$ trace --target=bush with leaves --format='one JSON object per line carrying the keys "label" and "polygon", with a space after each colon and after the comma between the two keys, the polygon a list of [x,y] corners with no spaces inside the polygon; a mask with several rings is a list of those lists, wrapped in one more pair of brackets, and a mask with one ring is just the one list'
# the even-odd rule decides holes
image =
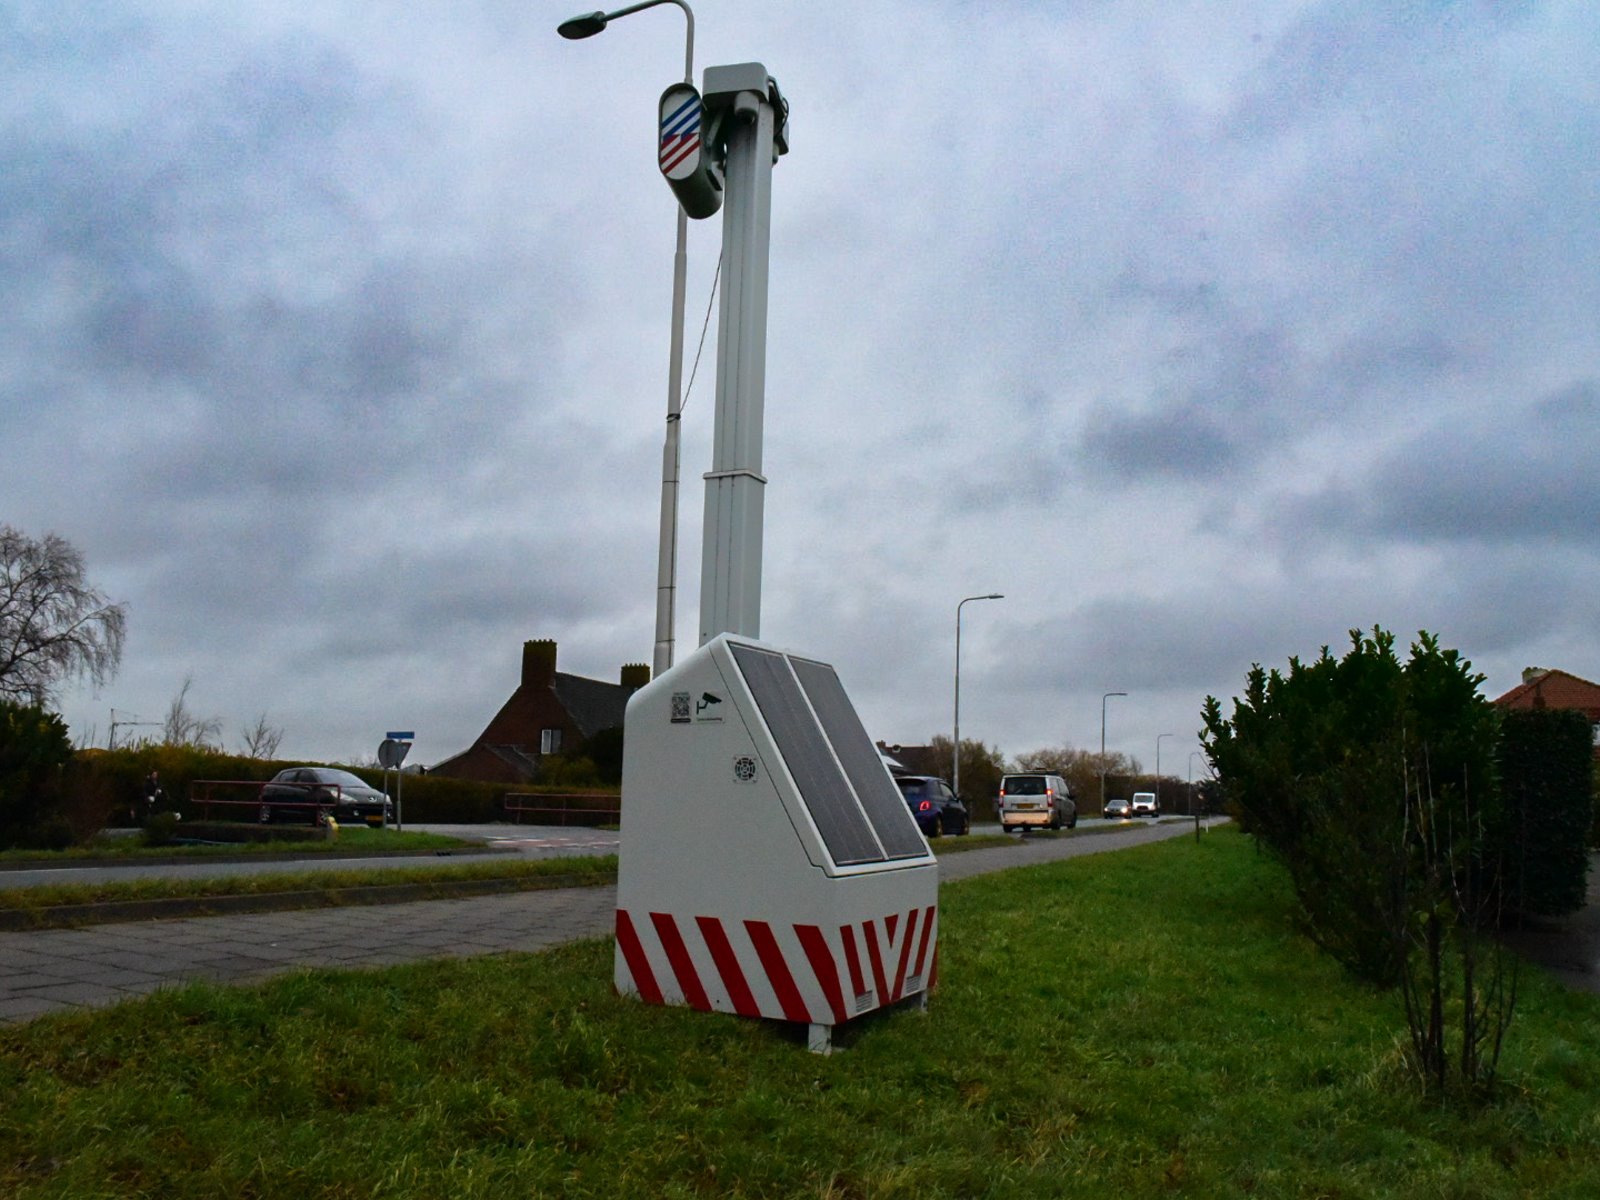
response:
{"label": "bush with leaves", "polygon": [[1395,655],[1393,634],[1377,628],[1369,638],[1353,630],[1351,650],[1336,661],[1325,648],[1312,663],[1291,658],[1287,674],[1254,666],[1228,720],[1213,696],[1205,701],[1203,742],[1228,804],[1246,828],[1287,865],[1311,936],[1358,974],[1378,982],[1396,983],[1401,963],[1384,933],[1393,925],[1391,883],[1396,857],[1408,843],[1406,791],[1410,773],[1424,772],[1467,863],[1477,848],[1466,811],[1492,798],[1495,712],[1478,691],[1482,679],[1455,650],[1441,650],[1435,637],[1423,632],[1404,663]]}
{"label": "bush with leaves", "polygon": [[[1005,764],[998,747],[991,747],[979,740],[963,738],[961,744],[960,771],[960,795],[970,810],[977,814],[992,815],[1001,779],[1005,771]],[[928,772],[950,781],[953,767],[952,740],[941,734],[929,739],[930,756],[938,769]]]}
{"label": "bush with leaves", "polygon": [[60,716],[35,705],[0,700],[0,848],[19,846],[59,849],[73,839],[57,809],[61,795],[61,771],[73,753],[67,726]]}
{"label": "bush with leaves", "polygon": [[1350,651],[1336,661],[1325,648],[1313,663],[1290,659],[1288,674],[1253,667],[1230,720],[1212,696],[1204,704],[1204,742],[1227,802],[1243,825],[1287,867],[1310,936],[1359,976],[1401,989],[1417,1072],[1431,1089],[1443,1091],[1451,1078],[1449,1046],[1455,1046],[1455,1079],[1470,1092],[1492,1081],[1504,1033],[1515,1007],[1515,972],[1485,939],[1499,917],[1501,849],[1490,834],[1502,827],[1495,770],[1498,716],[1479,690],[1483,680],[1456,651],[1441,648],[1435,636],[1422,632],[1403,663],[1395,652],[1393,635],[1376,627],[1369,638],[1352,630]]}

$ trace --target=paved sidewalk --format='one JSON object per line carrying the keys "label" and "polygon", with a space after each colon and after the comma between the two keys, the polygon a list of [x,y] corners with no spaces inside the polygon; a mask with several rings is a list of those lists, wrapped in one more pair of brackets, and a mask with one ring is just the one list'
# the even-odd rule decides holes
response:
{"label": "paved sidewalk", "polygon": [[[107,1005],[186,982],[245,983],[294,969],[373,967],[430,958],[542,950],[564,942],[612,933],[616,891],[614,885],[361,907],[110,924],[75,930],[0,933],[0,1023],[15,1023],[65,1008]],[[942,883],[995,871],[1112,850],[1192,834],[1190,822],[1175,822],[1079,838],[1029,839],[1026,845],[951,854],[939,863]]]}

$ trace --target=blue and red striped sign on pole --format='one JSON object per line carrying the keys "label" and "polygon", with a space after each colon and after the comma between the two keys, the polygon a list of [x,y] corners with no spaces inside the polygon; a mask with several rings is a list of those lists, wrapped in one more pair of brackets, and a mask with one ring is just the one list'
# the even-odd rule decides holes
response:
{"label": "blue and red striped sign on pole", "polygon": [[685,178],[697,168],[699,159],[702,106],[700,96],[691,89],[680,105],[671,111],[662,113],[660,129],[660,147],[659,162],[662,173],[669,178]]}

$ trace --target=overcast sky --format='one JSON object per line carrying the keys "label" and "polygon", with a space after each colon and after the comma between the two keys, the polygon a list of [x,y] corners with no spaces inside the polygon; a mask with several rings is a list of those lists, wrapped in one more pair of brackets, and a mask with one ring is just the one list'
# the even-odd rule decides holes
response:
{"label": "overcast sky", "polygon": [[[913,744],[951,728],[956,602],[996,590],[1005,600],[966,605],[962,629],[962,732],[1013,754],[1061,743],[1098,749],[1103,693],[1113,691],[1106,745],[1155,766],[1186,776],[1204,695],[1235,696],[1249,667],[1343,646],[1352,626],[1435,631],[1506,691],[1532,663],[1600,676],[1600,5],[1532,2],[759,2],[697,0],[697,66],[761,60],[791,101],[792,152],[774,169],[766,409],[764,639],[834,664],[874,738]],[[0,521],[76,544],[96,585],[129,608],[126,656],[113,682],[61,696],[76,737],[105,745],[111,718],[159,720],[187,676],[193,710],[220,719],[230,748],[261,713],[284,730],[284,758],[369,760],[387,729],[415,729],[413,760],[429,764],[468,746],[516,684],[524,639],[556,638],[560,669],[606,679],[652,653],[674,206],[655,166],[655,104],[682,69],[684,21],[671,5],[631,16],[586,43],[554,35],[570,8],[527,0],[284,3],[279,0],[3,0],[0,30]],[[715,362],[715,318],[684,418],[680,656],[694,645]],[[689,230],[690,353],[705,313],[721,239],[718,217]]]}

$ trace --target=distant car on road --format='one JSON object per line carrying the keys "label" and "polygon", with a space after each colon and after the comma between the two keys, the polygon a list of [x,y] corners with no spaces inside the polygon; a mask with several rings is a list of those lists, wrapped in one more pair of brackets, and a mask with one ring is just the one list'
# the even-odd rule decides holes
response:
{"label": "distant car on road", "polygon": [[1131,806],[1128,800],[1120,798],[1115,798],[1106,802],[1102,814],[1105,819],[1122,820],[1129,819],[1131,815]]}
{"label": "distant car on road", "polygon": [[1075,828],[1077,821],[1076,805],[1070,787],[1062,777],[1046,773],[1029,772],[1003,775],[1000,786],[998,807],[1002,832],[1022,831],[1031,828]]}
{"label": "distant car on road", "polygon": [[964,835],[970,833],[970,816],[966,807],[943,780],[932,776],[899,776],[896,781],[912,813],[925,837],[934,838],[943,834]]}
{"label": "distant car on road", "polygon": [[364,824],[379,828],[392,821],[392,804],[385,793],[371,787],[353,773],[335,768],[304,766],[282,769],[261,788],[258,819],[263,825],[280,821],[317,825],[328,815],[340,824]]}
{"label": "distant car on road", "polygon": [[1135,792],[1132,797],[1131,810],[1131,815],[1135,817],[1147,816],[1152,817],[1158,817],[1160,813],[1156,795],[1152,792]]}

